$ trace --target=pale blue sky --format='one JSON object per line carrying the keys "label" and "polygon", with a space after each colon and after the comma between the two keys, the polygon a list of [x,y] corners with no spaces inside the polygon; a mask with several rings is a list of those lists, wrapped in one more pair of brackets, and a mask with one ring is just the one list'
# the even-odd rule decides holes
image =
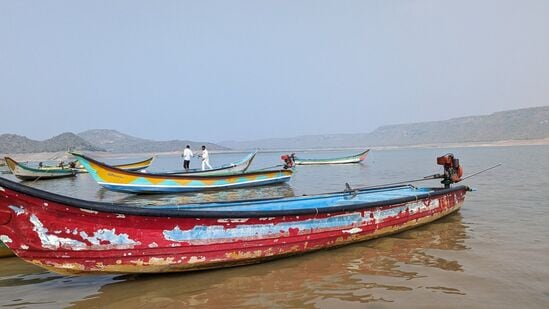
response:
{"label": "pale blue sky", "polygon": [[40,140],[67,131],[77,132],[94,128],[109,128],[140,137],[159,139],[238,140],[311,134],[368,132],[381,125],[446,119],[454,117],[490,113],[496,111],[549,104],[549,0],[441,1],[437,0],[397,1],[45,1],[0,1],[0,133],[16,133]]}

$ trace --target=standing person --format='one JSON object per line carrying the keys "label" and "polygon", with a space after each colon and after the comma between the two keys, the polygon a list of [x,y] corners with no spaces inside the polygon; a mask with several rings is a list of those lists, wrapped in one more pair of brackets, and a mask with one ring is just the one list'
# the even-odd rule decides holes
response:
{"label": "standing person", "polygon": [[202,160],[202,170],[204,170],[206,169],[206,165],[209,169],[213,169],[212,168],[209,163],[209,155],[208,151],[207,151],[205,146],[203,144],[202,148],[202,152],[200,156]]}
{"label": "standing person", "polygon": [[190,145],[186,145],[186,148],[185,148],[183,153],[182,156],[184,159],[183,164],[185,171],[187,171],[189,170],[191,157],[195,156],[194,155],[190,148]]}

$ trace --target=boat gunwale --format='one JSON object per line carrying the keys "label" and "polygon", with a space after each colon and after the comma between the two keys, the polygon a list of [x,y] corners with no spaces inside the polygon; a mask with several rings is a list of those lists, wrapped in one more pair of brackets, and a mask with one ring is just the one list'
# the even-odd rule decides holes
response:
{"label": "boat gunwale", "polygon": [[[250,218],[265,217],[311,215],[330,213],[336,213],[356,211],[377,207],[396,205],[428,198],[434,198],[455,192],[468,190],[468,187],[462,185],[449,188],[427,188],[433,190],[428,192],[412,196],[403,197],[371,202],[366,202],[349,205],[332,206],[328,207],[285,210],[249,211],[210,211],[186,209],[156,209],[153,207],[142,207],[130,206],[122,204],[103,202],[83,200],[46,191],[31,187],[0,177],[0,189],[4,187],[23,194],[71,207],[114,214],[120,214],[140,216],[159,217],[213,218]],[[282,198],[247,200],[240,201],[241,202],[266,202],[274,200],[282,200],[286,198]],[[377,190],[400,186],[393,186],[359,190],[361,192],[365,192],[371,190]],[[321,198],[330,194],[304,196],[303,198]],[[355,194],[352,192],[346,192],[330,193],[333,194]],[[228,201],[224,203],[234,203],[239,201]]]}
{"label": "boat gunwale", "polygon": [[138,162],[134,162],[123,164],[121,164],[113,165],[120,168],[124,168],[122,167],[127,166],[138,165],[148,163],[147,167],[148,166],[151,165],[155,158],[155,156],[153,156],[149,158]]}

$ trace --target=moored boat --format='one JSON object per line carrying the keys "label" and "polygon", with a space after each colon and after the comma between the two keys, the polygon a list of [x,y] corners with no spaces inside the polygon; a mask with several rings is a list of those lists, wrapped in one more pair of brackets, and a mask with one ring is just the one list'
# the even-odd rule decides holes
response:
{"label": "moored boat", "polygon": [[[65,274],[102,272],[109,273],[152,273],[186,271],[242,265],[358,242],[395,233],[434,221],[456,211],[462,207],[468,187],[464,186],[437,188],[418,188],[408,185],[358,189],[319,195],[242,201],[158,206],[130,206],[81,200],[51,193],[0,178],[0,238],[22,259],[50,270]],[[445,180],[456,182],[452,178],[445,173]]]}
{"label": "moored boat", "polygon": [[5,160],[10,171],[18,178],[22,180],[52,179],[56,178],[71,177],[76,175],[76,170],[68,167],[32,167],[22,163],[16,161],[8,157],[5,157]]}
{"label": "moored boat", "polygon": [[366,159],[369,149],[355,155],[340,157],[320,159],[311,159],[301,158],[294,155],[293,160],[296,165],[312,165],[335,164],[344,164],[359,163]]}
{"label": "moored boat", "polygon": [[289,181],[292,175],[292,170],[265,170],[231,174],[213,175],[162,174],[158,173],[152,174],[128,171],[122,170],[102,163],[83,155],[74,153],[74,155],[78,160],[88,171],[97,183],[106,188],[115,191],[134,193],[166,193],[185,192],[256,186],[280,183]]}
{"label": "moored boat", "polygon": [[[246,157],[239,161],[222,165],[208,170],[194,169],[184,170],[170,171],[159,173],[162,174],[174,174],[197,175],[223,175],[239,173],[245,172],[251,164],[257,153],[257,151],[247,155]],[[153,172],[148,174],[154,174]]]}
{"label": "moored boat", "polygon": [[[155,158],[154,156],[147,159],[141,161],[135,162],[116,165],[112,165],[115,167],[123,170],[134,171],[138,171],[143,170],[147,168],[151,165]],[[79,173],[87,173],[87,170],[82,166],[78,166],[77,169]]]}

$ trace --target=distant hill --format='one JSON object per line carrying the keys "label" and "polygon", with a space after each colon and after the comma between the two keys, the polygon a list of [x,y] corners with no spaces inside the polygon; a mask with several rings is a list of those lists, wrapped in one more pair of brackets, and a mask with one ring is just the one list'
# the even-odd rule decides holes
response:
{"label": "distant hill", "polygon": [[12,134],[4,134],[0,135],[0,153],[26,153],[49,152],[66,151],[70,148],[72,150],[99,151],[104,151],[104,149],[93,145],[75,134],[67,132],[43,141],[32,140],[23,136]]}
{"label": "distant hill", "polygon": [[289,138],[276,138],[246,141],[227,141],[216,144],[204,142],[183,140],[157,141],[139,138],[124,134],[114,130],[89,130],[76,135],[72,133],[64,133],[47,140],[41,141],[32,140],[25,137],[13,134],[6,134],[0,135],[0,153],[29,153],[65,151],[70,148],[74,150],[123,152],[143,153],[181,151],[188,143],[195,149],[201,145],[205,145],[212,150],[243,149],[304,149],[350,147],[403,146],[432,144],[437,145],[452,143],[491,142],[511,140],[528,140],[549,138],[549,106],[544,106],[493,113],[489,115],[457,118],[441,121],[382,126],[369,133],[316,135],[312,135]]}
{"label": "distant hill", "polygon": [[549,138],[549,106],[544,106],[493,113],[489,115],[457,118],[441,121],[382,126],[369,133],[347,134],[312,135],[289,138],[277,138],[238,142],[234,141],[219,142],[223,145],[235,149],[248,149],[252,148],[269,149],[305,149],[343,147],[397,146],[432,144],[478,142],[488,142],[508,140],[521,140]]}
{"label": "distant hill", "polygon": [[226,150],[230,148],[212,143],[198,141],[180,140],[157,141],[139,138],[121,133],[115,130],[97,129],[81,132],[77,135],[92,144],[100,147],[112,152],[164,152],[181,151],[188,144],[195,148],[205,145],[209,150]]}

